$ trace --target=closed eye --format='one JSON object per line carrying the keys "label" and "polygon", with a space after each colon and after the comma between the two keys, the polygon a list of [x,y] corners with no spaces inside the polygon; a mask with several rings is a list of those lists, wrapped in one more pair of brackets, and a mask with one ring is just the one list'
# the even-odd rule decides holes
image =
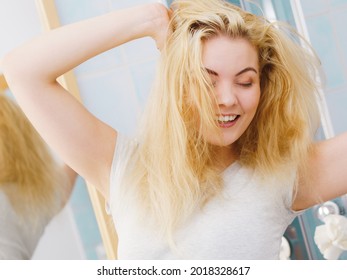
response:
{"label": "closed eye", "polygon": [[251,82],[247,83],[239,83],[237,84],[243,87],[247,87],[245,88],[250,87],[254,84]]}

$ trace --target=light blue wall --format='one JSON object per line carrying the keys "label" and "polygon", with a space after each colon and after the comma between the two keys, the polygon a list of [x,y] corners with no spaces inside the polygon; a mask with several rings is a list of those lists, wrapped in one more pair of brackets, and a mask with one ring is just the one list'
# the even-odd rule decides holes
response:
{"label": "light blue wall", "polygon": [[[335,134],[339,134],[347,130],[347,48],[347,37],[345,29],[347,25],[347,0],[301,0],[301,2],[309,34],[310,40],[321,61],[323,69],[326,75],[324,81],[324,91],[329,111],[330,116]],[[322,259],[323,257],[320,253],[313,239],[316,226],[323,223],[316,218],[316,207],[314,207],[301,216],[305,226],[305,231],[308,237],[308,242],[310,246],[313,259]],[[345,205],[340,197],[333,201],[339,206],[341,215],[346,215]],[[339,257],[341,259],[347,259],[347,251]]]}
{"label": "light blue wall", "polygon": [[323,68],[326,73],[326,83],[325,92],[330,114],[335,132],[335,134],[339,134],[347,130],[347,35],[346,31],[347,23],[347,0],[301,0],[302,5],[311,41],[319,56],[322,62]]}
{"label": "light blue wall", "polygon": [[[131,136],[135,131],[136,126],[146,98],[150,89],[154,74],[156,61],[159,53],[153,41],[148,38],[143,38],[126,44],[102,54],[84,63],[75,69],[75,71],[83,103],[95,115],[119,131]],[[66,24],[106,13],[112,10],[125,8],[144,3],[154,1],[144,0],[131,0],[127,1],[121,0],[56,0],[56,4],[60,19],[62,24]]]}

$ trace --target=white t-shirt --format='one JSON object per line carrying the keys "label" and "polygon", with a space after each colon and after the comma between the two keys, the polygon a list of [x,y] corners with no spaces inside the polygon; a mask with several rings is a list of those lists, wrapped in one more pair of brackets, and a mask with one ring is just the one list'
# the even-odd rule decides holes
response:
{"label": "white t-shirt", "polygon": [[118,250],[118,259],[240,259],[279,259],[279,255],[282,237],[286,229],[298,213],[291,210],[292,193],[294,180],[283,186],[267,186],[261,185],[252,171],[241,166],[236,162],[229,166],[223,173],[225,186],[221,194],[210,200],[201,212],[193,214],[191,218],[175,233],[174,240],[177,247],[177,252],[172,251],[168,243],[151,224],[143,221],[141,208],[132,189],[121,184],[126,164],[132,151],[135,147],[136,143],[119,134],[117,139],[110,180],[110,197],[109,206],[119,239]]}
{"label": "white t-shirt", "polygon": [[36,228],[28,222],[22,222],[13,208],[6,194],[0,190],[0,259],[5,260],[25,260],[30,259],[40,239],[49,220],[46,216]]}

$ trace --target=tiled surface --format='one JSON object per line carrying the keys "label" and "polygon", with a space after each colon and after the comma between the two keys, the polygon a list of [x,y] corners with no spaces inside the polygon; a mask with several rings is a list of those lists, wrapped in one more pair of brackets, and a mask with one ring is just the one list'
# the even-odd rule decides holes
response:
{"label": "tiled surface", "polygon": [[152,61],[144,62],[139,64],[133,65],[130,66],[130,70],[132,78],[137,81],[134,85],[136,94],[142,109],[145,102],[152,87],[152,81],[154,77],[155,73],[155,67],[156,61],[150,60]]}
{"label": "tiled surface", "polygon": [[97,74],[101,72],[110,70],[115,67],[120,66],[124,64],[124,58],[120,49],[116,48],[110,50],[95,57],[87,61],[76,68],[75,72],[79,77],[82,76],[93,74]]}
{"label": "tiled surface", "polygon": [[347,0],[301,0],[311,41],[319,56],[322,62],[323,67],[326,72],[326,86],[324,89],[329,110],[336,135],[347,130],[347,109],[347,36],[345,31],[347,24]]}
{"label": "tiled surface", "polygon": [[309,16],[313,14],[318,14],[324,12],[329,6],[328,0],[301,0],[301,4],[304,10],[306,17],[307,15]]}
{"label": "tiled surface", "polygon": [[335,8],[336,7],[341,8],[345,7],[345,9],[347,5],[347,1],[345,0],[330,0],[330,6]]}
{"label": "tiled surface", "polygon": [[[336,43],[339,53],[339,57],[343,66],[343,70],[345,74],[345,79],[346,81],[347,69],[347,35],[346,31],[347,23],[347,0],[339,1],[345,3],[345,5],[335,9],[332,14],[333,21],[333,25],[335,36]],[[347,86],[345,86],[345,90],[346,88]]]}
{"label": "tiled surface", "polygon": [[137,40],[124,44],[124,50],[126,59],[126,63],[132,64],[136,64],[141,63],[145,61],[153,60],[157,58],[159,53],[153,40],[149,38],[143,38],[138,40]]}
{"label": "tiled surface", "polygon": [[329,108],[331,118],[334,128],[335,134],[339,134],[343,132],[347,131],[347,94],[346,90],[342,89],[342,90],[329,94],[326,95],[326,100]]}
{"label": "tiled surface", "polygon": [[310,38],[312,43],[320,58],[322,65],[327,77],[327,83],[326,85],[328,89],[335,89],[344,86],[346,82],[343,67],[337,45],[335,39],[333,26],[331,21],[328,15],[324,14],[316,17],[307,18],[307,24]]}
{"label": "tiled surface", "polygon": [[110,9],[110,4],[108,0],[99,0],[101,1],[93,0],[84,1],[86,0],[55,0],[55,4],[59,15],[59,18],[62,24],[66,24],[79,21],[85,19],[89,18],[106,13]]}
{"label": "tiled surface", "polygon": [[134,83],[128,66],[118,67],[106,72],[102,72],[88,76],[77,76],[83,103],[94,115],[118,130],[131,136],[135,131],[140,110],[140,105],[135,90],[135,83]]}
{"label": "tiled surface", "polygon": [[85,253],[87,259],[106,259],[105,254],[103,254],[100,248],[104,248],[103,247],[100,234],[98,230],[97,222],[92,208],[87,189],[86,185],[83,179],[78,177],[72,194],[70,199],[70,203],[76,223],[78,228]]}
{"label": "tiled surface", "polygon": [[[326,74],[326,80],[324,89],[326,100],[328,107],[335,134],[339,134],[347,130],[347,68],[347,38],[345,29],[347,25],[347,0],[301,0],[306,22],[308,29],[311,42],[322,62],[323,68]],[[308,246],[313,259],[323,259],[313,239],[316,226],[322,223],[315,215],[316,206],[306,211],[302,218],[305,225],[305,229],[307,237]],[[334,201],[340,205],[340,215],[346,215],[346,205],[340,197]],[[340,259],[347,259],[347,252],[340,256]]]}

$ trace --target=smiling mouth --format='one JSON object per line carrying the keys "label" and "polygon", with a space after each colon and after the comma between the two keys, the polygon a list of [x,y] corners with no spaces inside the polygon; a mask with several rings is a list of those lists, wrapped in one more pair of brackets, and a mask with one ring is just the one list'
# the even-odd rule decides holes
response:
{"label": "smiling mouth", "polygon": [[218,121],[219,125],[225,126],[226,125],[235,123],[236,121],[240,116],[241,115],[228,115],[226,116],[220,115],[218,116],[217,116],[216,120]]}

